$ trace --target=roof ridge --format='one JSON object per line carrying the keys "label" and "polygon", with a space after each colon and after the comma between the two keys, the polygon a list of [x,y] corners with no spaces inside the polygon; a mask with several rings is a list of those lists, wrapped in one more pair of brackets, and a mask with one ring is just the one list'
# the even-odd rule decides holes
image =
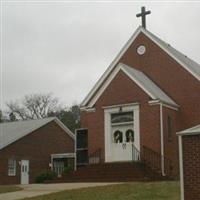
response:
{"label": "roof ridge", "polygon": [[176,52],[177,50],[177,54],[178,53],[182,56],[194,62],[200,66],[200,64],[189,56],[188,56],[180,51],[180,50],[177,49],[169,43],[166,42],[162,39],[148,30],[147,30],[143,28],[143,32],[144,31],[148,32],[148,34],[152,34],[151,35],[159,40],[167,46],[174,49]]}
{"label": "roof ridge", "polygon": [[[156,40],[160,45],[161,46],[165,46],[162,48],[166,49],[167,53],[178,62],[179,61],[182,67],[186,68],[186,70],[194,72],[193,76],[195,76],[199,81],[200,79],[200,64],[196,61],[175,48],[168,43],[163,40],[159,37],[151,32],[143,28],[140,30],[144,33],[145,33]],[[185,64],[186,66],[186,67],[184,66]]]}

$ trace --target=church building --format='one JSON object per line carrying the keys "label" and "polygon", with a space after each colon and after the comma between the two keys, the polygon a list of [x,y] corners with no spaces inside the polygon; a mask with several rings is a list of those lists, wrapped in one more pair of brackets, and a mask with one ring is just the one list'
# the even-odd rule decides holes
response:
{"label": "church building", "polygon": [[[182,130],[198,125],[200,122],[200,65],[180,52],[170,45],[146,29],[145,19],[145,15],[151,12],[146,12],[143,6],[142,13],[137,15],[142,17],[142,26],[139,26],[101,77],[86,97],[81,104],[81,123],[82,129],[76,131],[78,135],[85,134],[87,139],[87,155],[89,164],[110,163],[144,162],[149,165],[152,169],[156,169],[163,176],[167,175],[178,176],[179,167],[178,160],[178,141],[176,133]],[[82,164],[77,159],[77,165]]]}

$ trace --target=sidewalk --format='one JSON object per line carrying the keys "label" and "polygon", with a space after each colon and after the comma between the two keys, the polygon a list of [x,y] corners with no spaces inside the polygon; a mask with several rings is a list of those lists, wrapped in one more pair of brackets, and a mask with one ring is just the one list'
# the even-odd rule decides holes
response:
{"label": "sidewalk", "polygon": [[15,192],[6,193],[0,194],[0,200],[16,200],[25,198],[30,197],[38,196],[41,195],[48,194],[65,190],[76,189],[90,187],[101,186],[117,184],[119,183],[60,183],[58,184],[33,184],[25,185],[21,185],[19,186],[23,188],[23,190]]}

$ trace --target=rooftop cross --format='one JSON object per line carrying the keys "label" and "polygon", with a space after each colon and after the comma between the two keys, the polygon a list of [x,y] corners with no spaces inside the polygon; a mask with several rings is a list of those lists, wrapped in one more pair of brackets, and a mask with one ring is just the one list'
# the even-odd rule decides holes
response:
{"label": "rooftop cross", "polygon": [[137,14],[136,17],[141,17],[142,19],[142,24],[143,28],[147,29],[146,28],[146,15],[151,14],[151,11],[147,11],[146,12],[145,7],[141,7],[141,13]]}

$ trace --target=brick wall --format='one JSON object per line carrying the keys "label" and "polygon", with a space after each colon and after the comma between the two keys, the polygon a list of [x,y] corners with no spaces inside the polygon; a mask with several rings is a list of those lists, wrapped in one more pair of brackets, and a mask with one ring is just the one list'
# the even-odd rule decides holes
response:
{"label": "brick wall", "polygon": [[[173,169],[172,172],[174,175],[178,175],[179,173],[179,167],[178,158],[179,160],[178,153],[178,139],[176,135],[177,131],[180,130],[180,112],[169,108],[163,107],[163,122],[164,146],[164,153],[165,157],[172,161],[172,165]],[[170,117],[171,121],[171,130],[169,130],[170,128],[168,122],[168,117]],[[169,165],[168,163],[165,163],[166,165],[168,164],[168,166],[166,166],[166,168],[169,167]]]}
{"label": "brick wall", "polygon": [[[181,106],[178,112],[168,109],[164,109],[164,128],[165,150],[166,155],[174,161],[178,171],[178,152],[177,154],[178,145],[175,133],[200,123],[200,85],[198,80],[194,77],[164,51],[142,33],[141,32],[121,58],[117,64],[121,62],[137,69],[143,72],[153,81],[169,96],[178,104]],[[104,114],[102,106],[136,102],[140,102],[140,123],[141,145],[145,145],[160,153],[160,137],[159,106],[149,106],[148,103],[149,97],[129,79],[121,72],[120,72],[95,104],[96,112],[92,113],[81,112],[81,119],[82,127],[88,128],[89,132],[89,153],[93,152],[98,147],[102,147],[104,151]],[[166,119],[168,115],[172,116],[173,122],[173,138],[172,142],[167,141],[167,134]],[[142,56],[137,54],[136,49],[141,44],[146,45],[146,53]]]}
{"label": "brick wall", "polygon": [[[172,58],[152,41],[148,38],[142,33],[135,39],[135,40],[124,55],[122,57],[119,62],[126,64],[142,71],[162,89],[169,96],[178,104],[181,106],[179,111],[180,113],[180,118],[181,122],[180,131],[193,126],[200,123],[200,82]],[[136,48],[142,44],[146,46],[146,53],[141,56],[136,53]]]}
{"label": "brick wall", "polygon": [[184,183],[184,190],[185,200],[199,200],[200,198],[200,135],[196,135],[192,136],[182,136],[183,140],[183,165]]}
{"label": "brick wall", "polygon": [[[181,121],[180,127],[179,131],[194,126],[200,122],[200,85],[198,80],[187,71],[163,50],[159,47],[152,41],[141,32],[138,36],[121,58],[117,64],[121,62],[128,65],[133,67],[143,72],[152,80],[169,96],[178,104],[181,106],[179,111],[180,113],[179,117]],[[142,44],[146,46],[146,53],[142,56],[137,54],[137,47]],[[123,83],[121,83],[121,87],[125,87]],[[109,94],[107,98],[111,98]]]}
{"label": "brick wall", "polygon": [[[30,183],[34,182],[36,176],[45,170],[50,169],[49,164],[51,161],[51,154],[62,153],[74,153],[74,142],[72,138],[64,132],[64,130],[58,126],[55,122],[51,122],[38,129],[30,134],[11,144],[0,151],[0,184],[20,184],[20,168],[19,161],[23,160],[29,160],[30,170],[29,179],[30,177]],[[16,176],[8,176],[8,158],[15,158],[17,161],[17,171]]]}
{"label": "brick wall", "polygon": [[154,106],[149,106],[148,101],[150,100],[147,94],[140,88],[129,78],[122,72],[119,73],[110,84],[104,92],[96,103],[95,107],[97,111],[88,113],[84,112],[81,112],[81,127],[88,127],[88,142],[89,154],[101,147],[103,151],[102,155],[104,159],[104,111],[103,107],[105,106],[123,104],[136,102],[140,102],[140,136],[141,144],[153,149],[154,150],[160,153],[160,124],[159,117],[160,113],[158,105]]}

